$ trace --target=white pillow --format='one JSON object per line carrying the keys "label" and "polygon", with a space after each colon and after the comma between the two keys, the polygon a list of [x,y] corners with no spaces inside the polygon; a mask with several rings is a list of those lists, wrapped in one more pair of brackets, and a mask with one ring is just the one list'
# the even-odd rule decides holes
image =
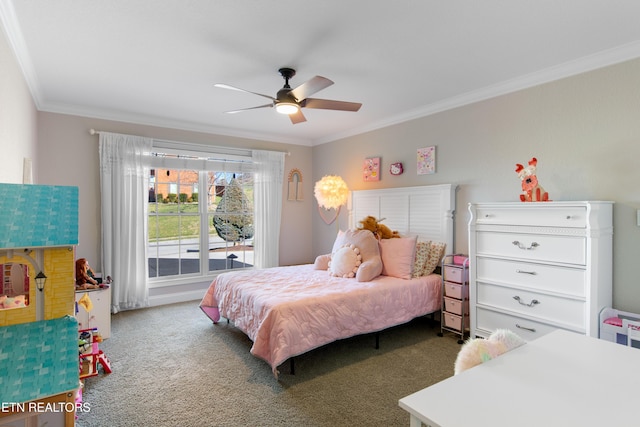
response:
{"label": "white pillow", "polygon": [[354,244],[346,244],[331,255],[331,259],[329,262],[329,274],[332,276],[347,278],[354,278],[358,269],[361,264],[362,260],[359,249]]}

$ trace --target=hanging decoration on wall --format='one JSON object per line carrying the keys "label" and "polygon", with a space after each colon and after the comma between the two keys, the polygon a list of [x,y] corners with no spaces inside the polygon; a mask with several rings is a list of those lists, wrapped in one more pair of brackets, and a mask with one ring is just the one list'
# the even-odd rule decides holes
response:
{"label": "hanging decoration on wall", "polygon": [[365,182],[379,181],[380,177],[380,157],[376,157],[374,158],[369,158],[365,159],[363,167],[363,178]]}
{"label": "hanging decoration on wall", "polygon": [[302,184],[303,180],[301,171],[297,168],[293,168],[289,173],[288,178],[288,201],[303,201],[303,188]]}
{"label": "hanging decoration on wall", "polygon": [[402,162],[395,162],[397,163],[392,163],[390,166],[390,174],[393,175],[401,175],[403,172],[403,166]]}
{"label": "hanging decoration on wall", "polygon": [[417,175],[434,174],[436,171],[436,149],[435,145],[430,147],[422,148],[417,149]]}
{"label": "hanging decoration on wall", "polygon": [[[349,189],[344,181],[340,176],[328,175],[315,183],[314,190],[314,195],[318,203],[318,211],[320,216],[327,225],[332,224],[337,218],[339,214],[341,206],[347,203],[349,193]],[[323,213],[322,209],[330,210],[333,209],[335,210],[333,217],[327,218]]]}

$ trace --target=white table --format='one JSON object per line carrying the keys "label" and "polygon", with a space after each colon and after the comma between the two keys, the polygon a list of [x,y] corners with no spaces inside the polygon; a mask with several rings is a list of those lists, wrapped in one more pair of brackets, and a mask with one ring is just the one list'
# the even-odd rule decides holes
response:
{"label": "white table", "polygon": [[410,413],[410,427],[420,427],[422,422],[432,427],[505,426],[511,427],[544,426],[640,426],[640,350],[566,331],[557,330],[498,357],[401,399],[398,405]]}

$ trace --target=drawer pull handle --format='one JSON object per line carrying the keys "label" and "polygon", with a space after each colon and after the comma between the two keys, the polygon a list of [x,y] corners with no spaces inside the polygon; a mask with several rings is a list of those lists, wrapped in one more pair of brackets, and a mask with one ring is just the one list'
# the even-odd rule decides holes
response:
{"label": "drawer pull handle", "polygon": [[569,215],[567,215],[566,218],[568,220],[570,220],[572,217]]}
{"label": "drawer pull handle", "polygon": [[538,274],[534,271],[526,271],[518,269],[517,268],[516,272],[521,274],[536,275]]}
{"label": "drawer pull handle", "polygon": [[537,331],[533,328],[530,328],[522,326],[518,324],[516,324],[516,326],[517,328],[529,331],[534,333]]}
{"label": "drawer pull handle", "polygon": [[534,299],[529,303],[528,304],[521,301],[520,297],[516,295],[512,298],[517,301],[519,304],[524,305],[529,307],[533,307],[535,305],[540,304],[540,302],[538,300]]}
{"label": "drawer pull handle", "polygon": [[530,246],[528,247],[527,247],[518,241],[516,240],[517,241],[513,241],[512,244],[517,246],[521,249],[526,250],[530,250],[540,246],[537,242],[532,242]]}

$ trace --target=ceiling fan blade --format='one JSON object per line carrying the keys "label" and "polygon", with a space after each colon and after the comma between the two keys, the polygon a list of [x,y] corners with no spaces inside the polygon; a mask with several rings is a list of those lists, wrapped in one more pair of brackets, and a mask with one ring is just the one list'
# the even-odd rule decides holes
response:
{"label": "ceiling fan blade", "polygon": [[290,119],[293,124],[301,123],[306,121],[306,118],[300,109],[298,112],[289,115],[289,117]]}
{"label": "ceiling fan blade", "polygon": [[334,84],[334,82],[324,77],[319,76],[315,76],[309,80],[293,89],[289,92],[297,101],[301,101],[305,99],[309,96],[325,88]]}
{"label": "ceiling fan blade", "polygon": [[361,103],[348,102],[332,100],[321,99],[313,98],[307,98],[300,103],[301,107],[319,109],[337,110],[346,111],[351,111],[355,112],[359,110],[362,105]]}
{"label": "ceiling fan blade", "polygon": [[256,109],[269,107],[273,107],[274,105],[275,104],[272,103],[268,104],[252,107],[242,109],[227,111],[224,113],[233,114],[245,111]]}
{"label": "ceiling fan blade", "polygon": [[226,89],[233,90],[241,92],[249,93],[263,97],[276,101],[276,99],[271,96],[258,93],[239,88],[232,86],[224,84],[214,84],[215,87]]}

